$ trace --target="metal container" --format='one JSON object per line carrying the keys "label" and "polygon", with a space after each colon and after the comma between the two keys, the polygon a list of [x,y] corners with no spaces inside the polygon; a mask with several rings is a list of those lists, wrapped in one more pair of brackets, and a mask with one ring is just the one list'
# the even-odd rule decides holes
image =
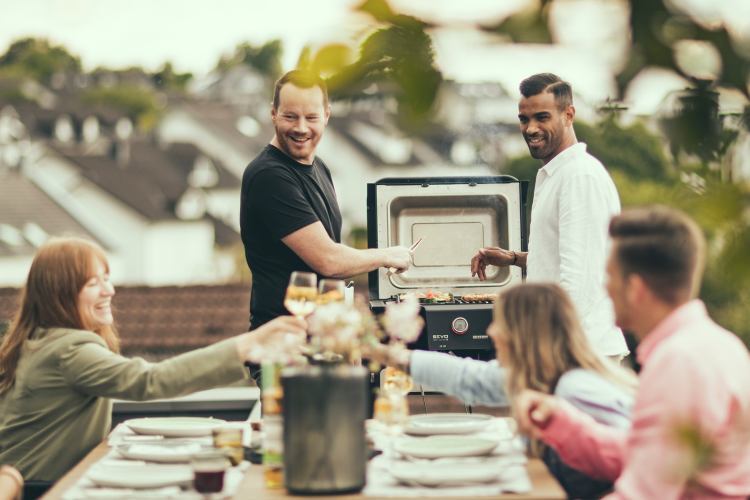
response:
{"label": "metal container", "polygon": [[334,494],[360,491],[364,486],[366,478],[366,458],[365,421],[367,417],[369,397],[369,379],[367,370],[362,366],[339,365],[318,365],[289,368],[282,372],[282,385],[284,393],[284,464],[285,486],[292,494]]}
{"label": "metal container", "polygon": [[449,351],[486,358],[495,354],[485,331],[492,318],[492,303],[469,303],[460,299],[465,294],[495,294],[502,288],[522,281],[522,273],[519,267],[488,267],[485,282],[471,276],[471,259],[480,247],[495,246],[518,251],[526,250],[525,221],[525,207],[528,184],[509,176],[478,177],[387,178],[368,185],[367,207],[368,211],[368,242],[370,249],[399,245],[409,247],[421,238],[421,243],[413,253],[413,264],[405,273],[393,274],[382,268],[369,273],[369,294],[373,311],[380,312],[388,301],[395,300],[403,293],[433,291],[450,292],[455,299],[445,303],[423,305],[422,313],[425,318],[425,328],[421,337],[412,347]]}

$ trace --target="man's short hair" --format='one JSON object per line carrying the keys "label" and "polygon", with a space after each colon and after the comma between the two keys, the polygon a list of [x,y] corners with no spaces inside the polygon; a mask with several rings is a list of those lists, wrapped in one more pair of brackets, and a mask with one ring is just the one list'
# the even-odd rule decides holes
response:
{"label": "man's short hair", "polygon": [[539,73],[531,76],[523,80],[519,85],[519,89],[524,98],[528,98],[545,92],[549,92],[553,94],[559,109],[562,110],[573,104],[572,88],[570,84],[554,74],[550,73]]}
{"label": "man's short hair", "polygon": [[633,274],[639,275],[654,294],[660,299],[669,304],[675,305],[696,296],[700,285],[705,259],[705,240],[700,229],[694,221],[680,211],[662,206],[652,206],[627,210],[616,216],[610,222],[609,233],[614,242],[613,253],[624,277]]}
{"label": "man's short hair", "polygon": [[281,89],[285,84],[290,83],[300,88],[309,88],[317,86],[323,93],[324,106],[328,106],[328,92],[326,82],[318,74],[310,71],[296,69],[288,72],[278,79],[275,85],[273,100],[273,109],[278,109]]}

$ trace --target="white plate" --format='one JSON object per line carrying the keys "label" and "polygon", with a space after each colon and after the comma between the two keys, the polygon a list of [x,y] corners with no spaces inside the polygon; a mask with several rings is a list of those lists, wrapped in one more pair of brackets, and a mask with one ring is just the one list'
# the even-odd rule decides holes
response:
{"label": "white plate", "polygon": [[162,435],[166,437],[183,437],[206,436],[211,435],[212,429],[225,425],[227,422],[220,419],[193,417],[156,417],[154,418],[146,418],[132,419],[124,422],[130,429],[139,434],[154,435]]}
{"label": "white plate", "polygon": [[134,443],[117,446],[117,452],[126,459],[168,463],[172,463],[189,462],[194,454],[205,448],[198,443],[180,442],[175,443],[165,442],[148,444],[142,443]]}
{"label": "white plate", "polygon": [[398,465],[390,468],[391,475],[399,481],[408,484],[414,484],[428,487],[461,485],[493,482],[499,479],[501,471],[496,463],[464,463],[434,462],[430,463],[408,462],[399,462]]}
{"label": "white plate", "polygon": [[156,488],[173,485],[189,484],[193,479],[192,467],[186,466],[144,464],[132,465],[117,465],[95,464],[85,476],[99,486],[119,488],[133,488],[137,489]]}
{"label": "white plate", "polygon": [[462,434],[467,434],[483,430],[488,427],[494,417],[483,414],[449,413],[435,413],[431,414],[417,415],[410,417],[405,429],[405,433],[416,435]]}
{"label": "white plate", "polygon": [[489,455],[500,443],[496,440],[478,437],[443,435],[441,436],[431,436],[423,438],[406,438],[396,442],[394,448],[400,454],[415,458],[431,458],[474,456]]}

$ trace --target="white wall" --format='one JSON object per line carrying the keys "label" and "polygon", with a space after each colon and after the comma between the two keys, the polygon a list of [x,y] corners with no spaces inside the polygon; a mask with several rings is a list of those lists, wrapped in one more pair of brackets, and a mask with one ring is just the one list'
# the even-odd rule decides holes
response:
{"label": "white wall", "polygon": [[216,280],[213,262],[214,238],[213,225],[208,220],[188,221],[168,221],[155,223],[148,226],[142,234],[140,251],[142,263],[142,283],[153,286],[172,284],[207,283]]}
{"label": "white wall", "polygon": [[33,257],[32,255],[21,255],[19,256],[12,256],[0,257],[0,286],[5,287],[19,287],[23,285],[27,279],[28,273]]}
{"label": "white wall", "polygon": [[245,150],[240,150],[218,135],[212,130],[186,112],[176,109],[167,113],[160,122],[158,132],[160,139],[166,142],[190,142],[196,145],[204,152],[211,156],[220,160],[226,168],[240,178],[246,166],[252,159]]}
{"label": "white wall", "polygon": [[222,220],[227,224],[239,231],[240,201],[241,193],[241,189],[210,189],[205,192],[206,196],[207,210],[210,214],[217,218]]}

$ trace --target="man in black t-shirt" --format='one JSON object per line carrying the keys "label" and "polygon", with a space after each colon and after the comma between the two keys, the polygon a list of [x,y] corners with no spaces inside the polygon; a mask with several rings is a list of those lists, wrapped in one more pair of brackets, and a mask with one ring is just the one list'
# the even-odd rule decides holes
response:
{"label": "man in black t-shirt", "polygon": [[381,267],[395,268],[399,272],[406,270],[412,261],[409,251],[406,247],[359,250],[341,244],[341,217],[330,172],[324,162],[315,156],[315,150],[329,119],[330,109],[325,82],[317,76],[296,69],[286,74],[276,83],[271,113],[275,134],[270,143],[246,168],[242,181],[240,224],[246,259],[253,275],[250,310],[251,329],[254,329],[280,315],[288,314],[282,303],[290,274],[294,271],[312,271],[323,277],[345,278]]}

